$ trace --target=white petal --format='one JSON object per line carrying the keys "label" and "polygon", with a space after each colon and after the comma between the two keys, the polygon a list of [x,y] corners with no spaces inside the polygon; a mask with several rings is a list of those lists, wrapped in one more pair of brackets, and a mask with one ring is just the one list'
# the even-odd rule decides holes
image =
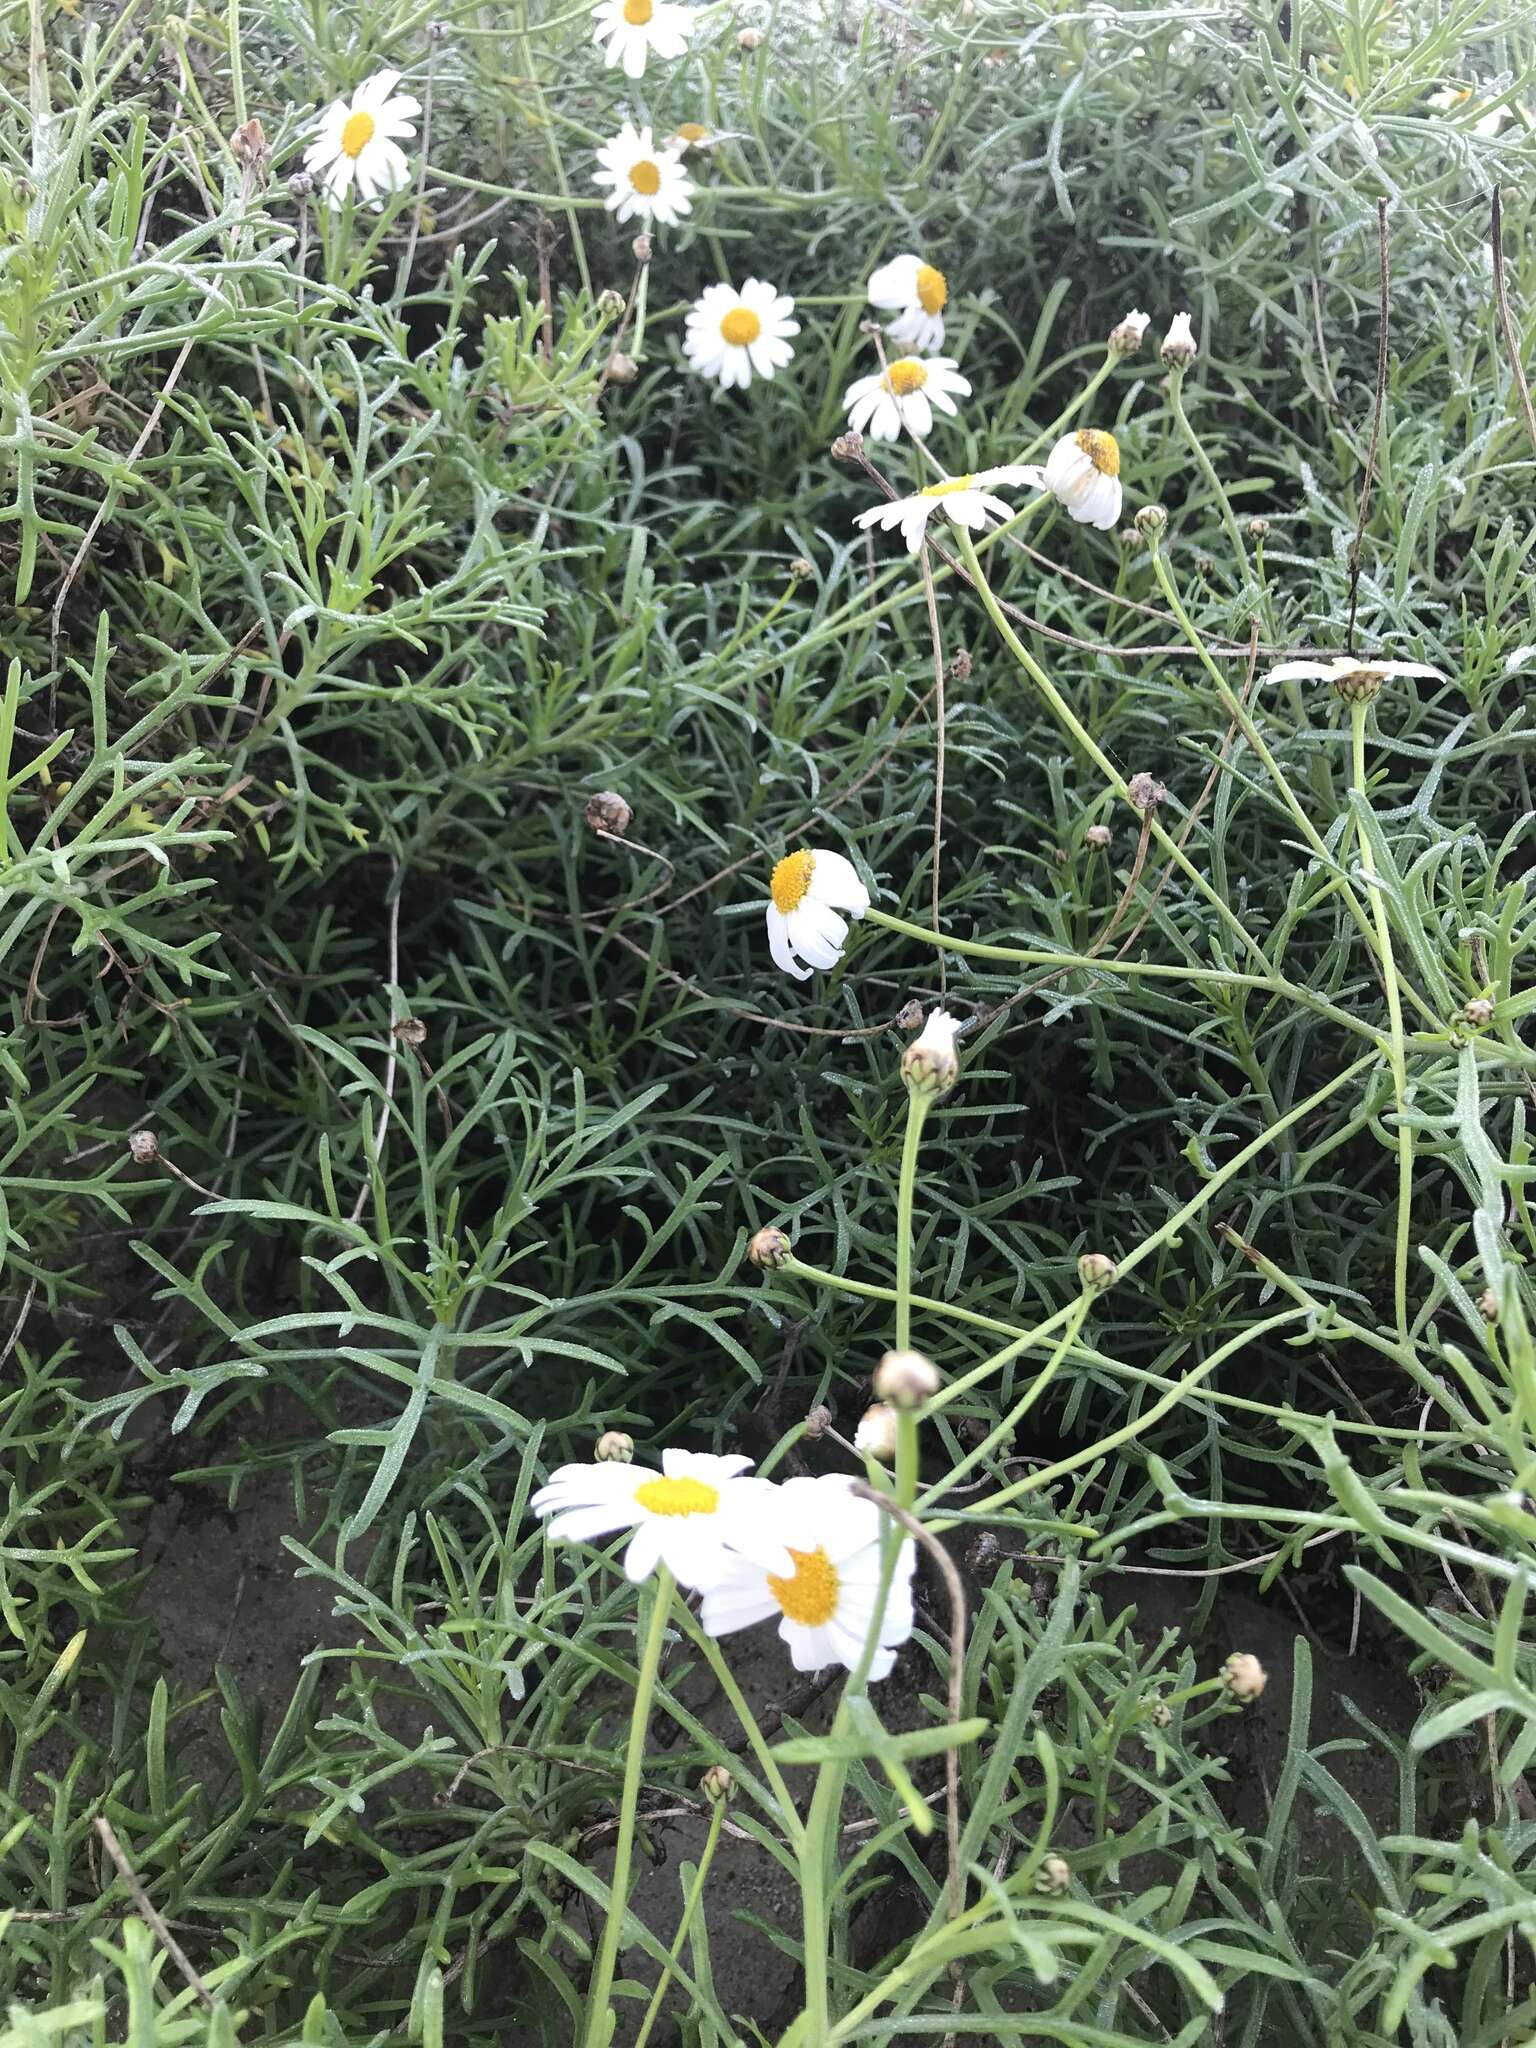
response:
{"label": "white petal", "polygon": [[812,970],[800,964],[794,953],[787,918],[771,904],[767,908],[766,917],[771,956],[781,970],[797,980],[812,979]]}
{"label": "white petal", "polygon": [[840,853],[829,850],[816,850],[807,894],[810,901],[826,904],[861,915],[870,906],[870,894],[850,860]]}

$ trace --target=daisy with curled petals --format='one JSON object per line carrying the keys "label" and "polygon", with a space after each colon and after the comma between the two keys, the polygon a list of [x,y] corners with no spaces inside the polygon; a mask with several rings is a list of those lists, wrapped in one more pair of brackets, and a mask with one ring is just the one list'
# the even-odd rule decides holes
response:
{"label": "daisy with curled petals", "polygon": [[904,252],[879,268],[868,278],[867,295],[871,303],[882,310],[893,310],[899,315],[887,328],[893,340],[924,354],[931,354],[942,348],[945,329],[943,316],[949,290],[944,273],[915,254]]}
{"label": "daisy with curled petals", "polygon": [[332,206],[341,206],[353,185],[364,202],[403,188],[410,182],[410,165],[398,141],[415,136],[414,118],[421,110],[416,97],[394,92],[402,73],[389,69],[376,73],[356,88],[350,100],[336,99],[321,117],[315,137],[304,152],[305,169],[321,181]]}
{"label": "daisy with curled petals", "polygon": [[1013,508],[991,491],[992,485],[1017,485],[1032,482],[1038,473],[1024,466],[1005,466],[938,481],[913,495],[884,503],[858,515],[854,523],[861,528],[877,526],[884,530],[900,527],[909,553],[916,555],[925,537],[928,520],[941,509],[954,525],[977,531],[983,530],[989,513],[1003,521],[1011,517]]}
{"label": "daisy with curled petals", "polygon": [[875,440],[896,441],[904,429],[917,438],[925,438],[932,430],[934,408],[953,416],[957,411],[953,394],[969,395],[972,387],[951,358],[903,356],[891,361],[882,372],[856,381],[844,394],[850,428],[859,433],[867,432]]}
{"label": "daisy with curled petals", "polygon": [[[768,1571],[744,1557],[732,1558],[723,1576],[705,1592],[700,1617],[706,1632],[717,1637],[772,1619],[797,1671],[812,1672],[837,1663],[856,1670],[877,1620],[881,1567],[881,1510],[872,1502],[853,1495],[845,1478],[829,1477],[788,1479],[778,1490],[775,1519],[789,1550],[793,1569],[787,1573]],[[916,1550],[911,1538],[903,1538],[883,1614],[878,1614],[878,1637],[868,1676],[884,1680],[893,1668],[898,1647],[911,1635],[914,1623],[911,1583]]]}
{"label": "daisy with curled petals", "polygon": [[1108,530],[1117,524],[1121,514],[1120,453],[1116,437],[1104,430],[1084,429],[1063,436],[1054,446],[1043,469],[1030,468],[1026,479],[1054,493],[1075,521]]}
{"label": "daisy with curled petals", "polygon": [[688,39],[696,25],[694,10],[667,0],[600,0],[593,10],[595,40],[605,45],[605,69],[621,64],[627,77],[637,79],[643,75],[649,54],[668,61],[684,56]]}
{"label": "daisy with curled petals", "polygon": [[634,217],[673,226],[691,210],[692,182],[682,168],[680,153],[673,148],[653,146],[651,127],[638,128],[626,120],[618,135],[598,149],[600,169],[593,175],[593,183],[610,188],[604,203],[621,224]]}
{"label": "daisy with curled petals", "polygon": [[787,1571],[792,1568],[785,1545],[774,1531],[776,1490],[770,1481],[741,1476],[753,1461],[745,1456],[720,1456],[669,1449],[662,1453],[662,1472],[625,1462],[563,1465],[531,1498],[534,1514],[549,1519],[550,1540],[588,1543],[630,1528],[634,1531],[623,1559],[626,1578],[638,1584],[662,1564],[682,1586],[701,1591],[718,1582],[737,1553],[764,1570]]}
{"label": "daisy with curled petals", "polygon": [[870,893],[847,858],[835,852],[802,848],[783,857],[773,868],[766,917],[771,954],[776,965],[796,979],[809,979],[814,969],[829,970],[839,962],[849,929],[842,912],[860,919],[870,906]]}
{"label": "daisy with curled petals", "polygon": [[1338,656],[1325,661],[1301,659],[1282,662],[1267,672],[1265,682],[1320,681],[1329,683],[1340,696],[1349,702],[1367,701],[1378,694],[1384,681],[1398,677],[1426,677],[1441,681],[1447,680],[1439,669],[1422,663]]}
{"label": "daisy with curled petals", "polygon": [[788,337],[799,333],[799,323],[792,318],[794,299],[763,280],[748,277],[739,292],[728,283],[708,286],[690,311],[685,322],[684,352],[696,373],[718,380],[724,388],[746,388],[754,373],[769,380],[792,360],[794,351]]}

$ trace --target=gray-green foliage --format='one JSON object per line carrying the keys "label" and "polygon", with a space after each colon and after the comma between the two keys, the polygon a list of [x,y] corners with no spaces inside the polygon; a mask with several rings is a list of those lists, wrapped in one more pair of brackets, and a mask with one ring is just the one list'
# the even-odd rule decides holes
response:
{"label": "gray-green foliage", "polygon": [[[523,1508],[534,1477],[608,1428],[760,1454],[819,1400],[850,1429],[890,1325],[901,1006],[938,990],[932,952],[867,926],[834,977],[790,987],[769,968],[758,907],[769,863],[804,837],[856,854],[888,910],[926,924],[932,883],[933,653],[916,569],[852,532],[870,485],[828,455],[847,382],[871,366],[862,281],[899,247],[933,250],[951,275],[950,341],[976,392],[934,443],[952,472],[1007,460],[1070,407],[1127,307],[1192,311],[1202,347],[1184,402],[1235,512],[1242,563],[1150,350],[1113,371],[1093,410],[1120,437],[1129,502],[1170,506],[1169,574],[1236,690],[1253,617],[1267,646],[1341,648],[1377,376],[1378,199],[1392,234],[1389,372],[1357,593],[1359,641],[1446,672],[1380,698],[1354,790],[1349,719],[1319,685],[1257,688],[1262,762],[1178,628],[1145,550],[1053,520],[986,561],[1055,685],[1117,769],[1158,775],[1207,894],[1151,850],[1114,943],[1139,927],[1126,967],[1074,970],[982,1024],[923,1147],[916,1255],[919,1338],[953,1377],[1076,1299],[1083,1250],[1135,1266],[1067,1348],[1014,1446],[1047,1479],[988,1521],[1040,1562],[977,1569],[964,1710],[990,1723],[960,1762],[979,1927],[952,2011],[942,1861],[873,1763],[850,1779],[866,1829],[833,1916],[840,2011],[892,1965],[856,1909],[875,1880],[902,1900],[903,1991],[838,2039],[1160,2040],[1229,2042],[1493,2048],[1531,2025],[1536,1404],[1532,1338],[1529,666],[1533,457],[1493,308],[1488,202],[1500,182],[1511,318],[1531,357],[1532,30],[1526,9],[1477,4],[770,9],[756,52],[711,8],[686,59],[629,87],[594,54],[585,7],[30,5],[0,7],[0,555],[16,601],[4,620],[0,1434],[0,1925],[13,2008],[0,2044],[569,2040],[579,2026],[600,1840],[633,1658],[633,1595],[601,1560],[552,1564]],[[942,907],[960,936],[1083,955],[1131,882],[1137,829],[950,573],[939,574],[949,684]],[[292,1567],[330,1589],[339,1631],[274,1722],[221,1671],[201,1706],[173,1694],[134,1602],[139,1435],[170,1418],[174,1468],[226,1491],[292,1468]],[[1266,1813],[1237,1818],[1210,1702],[1159,1727],[1158,1698],[1193,1679],[1215,1573],[1263,1557],[1244,1583],[1295,1600],[1336,1647],[1352,1627],[1422,1711],[1360,1742],[1397,1760],[1398,1813],[1380,1840],[1314,1731],[1306,1649],[1257,1711],[1291,1727]],[[314,107],[387,62],[432,102],[426,201],[337,217],[289,192]],[[591,194],[592,152],[623,111],[730,131],[647,270]],[[682,374],[679,315],[705,281],[752,273],[796,293],[803,330],[787,374],[728,396]],[[687,1807],[723,1738],[686,1705],[697,1648],[679,1639],[666,1662],[646,1786]],[[669,2026],[688,2043],[778,2038],[794,2012],[726,2012],[697,1927]],[[1028,1389],[1040,1348],[944,1410],[927,1437],[934,1486]],[[1127,1556],[1188,1576],[1186,1628],[1156,1641],[1101,1582]],[[100,1858],[105,1816],[214,1998],[206,2013]],[[745,1240],[767,1221],[864,1296],[745,1266]],[[1406,993],[1406,1097],[1391,1064],[1369,872]],[[950,1004],[987,1013],[1030,976],[959,959]],[[909,1659],[925,1722],[944,1718],[946,1640],[925,1626]],[[634,807],[622,843],[589,832],[584,803],[613,787]],[[631,295],[632,384],[605,378],[619,325],[603,290]],[[1037,1893],[1039,1862],[1071,1821],[1072,1892]],[[784,1862],[740,1755],[738,1825]],[[275,158],[251,173],[228,138],[255,115]],[[1402,1130],[1411,1129],[1410,1258],[1397,1232]],[[921,480],[907,449],[875,452],[901,487]]]}

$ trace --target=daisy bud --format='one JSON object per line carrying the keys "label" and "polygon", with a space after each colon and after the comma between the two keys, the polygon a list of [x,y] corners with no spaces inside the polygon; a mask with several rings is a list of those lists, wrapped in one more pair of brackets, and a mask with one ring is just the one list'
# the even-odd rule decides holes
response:
{"label": "daisy bud", "polygon": [[1258,515],[1248,521],[1246,530],[1249,537],[1257,541],[1267,539],[1271,532],[1271,521]]}
{"label": "daisy bud", "polygon": [[824,1437],[831,1426],[833,1419],[830,1409],[821,1403],[810,1408],[803,1425],[803,1434],[808,1440],[817,1441]]}
{"label": "daisy bud", "polygon": [[855,461],[862,455],[863,442],[861,434],[850,431],[837,436],[830,445],[830,453],[834,459],[841,461]]}
{"label": "daisy bud", "polygon": [[1111,828],[1103,824],[1093,824],[1086,829],[1085,838],[1088,844],[1100,849],[1108,847],[1112,839]]}
{"label": "daisy bud", "polygon": [[968,680],[972,675],[974,666],[972,658],[967,649],[959,648],[949,662],[948,675],[950,680],[960,682]]}
{"label": "daisy bud", "polygon": [[632,244],[632,253],[637,264],[646,265],[651,261],[653,252],[652,238],[649,234],[642,232],[635,237]]}
{"label": "daisy bud", "polygon": [[1123,358],[1136,354],[1141,348],[1146,331],[1150,323],[1150,316],[1137,310],[1132,310],[1112,329],[1108,339],[1108,347],[1112,355]]}
{"label": "daisy bud", "polygon": [[632,809],[622,795],[612,791],[599,791],[589,798],[585,808],[585,821],[594,832],[623,835],[627,831],[632,819]]}
{"label": "daisy bud", "polygon": [[789,567],[789,572],[793,580],[800,582],[810,579],[814,574],[814,566],[807,558],[801,557],[792,558]]}
{"label": "daisy bud", "polygon": [[943,1009],[936,1008],[929,1016],[921,1035],[904,1051],[900,1065],[901,1076],[910,1093],[937,1099],[955,1086],[959,1076],[959,1064],[955,1048],[957,1020]]}
{"label": "daisy bud", "polygon": [[627,385],[634,382],[638,373],[638,366],[634,358],[624,353],[615,351],[610,357],[605,371],[608,383]]}
{"label": "daisy bud", "polygon": [[1234,1699],[1244,1703],[1256,1700],[1263,1694],[1267,1680],[1267,1673],[1257,1657],[1249,1653],[1233,1652],[1225,1662],[1221,1674],[1227,1690]]}
{"label": "daisy bud", "polygon": [[1195,359],[1198,352],[1189,313],[1181,313],[1175,316],[1161,345],[1160,358],[1164,368],[1171,370],[1185,370]]}
{"label": "daisy bud", "polygon": [[1113,1285],[1118,1277],[1118,1268],[1114,1261],[1102,1253],[1093,1252],[1082,1255],[1078,1261],[1078,1272],[1083,1289],[1097,1293],[1103,1292]]}
{"label": "daisy bud", "polygon": [[635,1446],[633,1438],[624,1432],[609,1430],[600,1437],[594,1451],[594,1458],[597,1462],[629,1464],[633,1461]]}
{"label": "daisy bud", "polygon": [[1480,1293],[1476,1304],[1480,1313],[1487,1322],[1498,1321],[1500,1308],[1498,1297],[1490,1287]]}
{"label": "daisy bud", "polygon": [[1071,1868],[1061,1856],[1052,1854],[1046,1857],[1035,1879],[1036,1892],[1059,1897],[1069,1890],[1071,1882]]}
{"label": "daisy bud", "polygon": [[1127,786],[1127,794],[1135,807],[1145,812],[1157,809],[1167,798],[1167,788],[1146,772],[1140,772],[1132,777]]}
{"label": "daisy bud", "polygon": [[872,1387],[878,1400],[890,1407],[909,1410],[919,1408],[938,1391],[943,1379],[936,1366],[924,1355],[911,1349],[886,1352],[873,1374]]}
{"label": "daisy bud", "polygon": [[271,152],[260,121],[253,118],[235,129],[230,138],[231,153],[238,164],[252,170],[256,177],[263,178],[270,162]]}
{"label": "daisy bud", "polygon": [[1463,1016],[1468,1024],[1478,1029],[1484,1028],[1491,1022],[1494,1012],[1494,1004],[1487,999],[1477,998],[1468,1001],[1463,1010]]}
{"label": "daisy bud", "polygon": [[1156,543],[1167,528],[1167,512],[1162,505],[1153,503],[1140,508],[1135,515],[1133,523],[1136,531],[1141,538],[1149,543]]}
{"label": "daisy bud", "polygon": [[725,1766],[717,1764],[708,1768],[703,1774],[700,1781],[700,1790],[706,1800],[713,1804],[723,1804],[731,1798],[735,1788],[735,1777]]}
{"label": "daisy bud", "polygon": [[131,1157],[135,1163],[143,1165],[154,1163],[159,1155],[157,1136],[152,1130],[142,1129],[129,1134],[128,1144]]}
{"label": "daisy bud", "polygon": [[777,1269],[785,1263],[791,1252],[791,1239],[782,1229],[770,1226],[759,1230],[751,1239],[748,1248],[748,1256],[751,1263],[762,1269]]}
{"label": "daisy bud", "polygon": [[434,19],[427,23],[425,32],[429,42],[440,44],[447,39],[450,31],[447,23]]}
{"label": "daisy bud", "polygon": [[750,53],[761,47],[765,39],[763,30],[752,27],[746,27],[739,32],[737,40],[740,50]]}
{"label": "daisy bud", "polygon": [[1151,1718],[1155,1726],[1162,1728],[1168,1728],[1172,1722],[1172,1711],[1165,1701],[1160,1699],[1155,1701],[1151,1709]]}
{"label": "daisy bud", "polygon": [[615,318],[623,312],[625,299],[623,294],[611,288],[606,288],[598,295],[597,308],[605,319]]}
{"label": "daisy bud", "polygon": [[1134,524],[1120,529],[1117,538],[1120,546],[1128,551],[1135,550],[1141,543],[1141,536]]}
{"label": "daisy bud", "polygon": [[295,201],[302,203],[312,196],[315,187],[314,177],[306,171],[299,171],[288,179],[287,184],[290,195]]}
{"label": "daisy bud", "polygon": [[854,1446],[857,1451],[886,1464],[895,1459],[897,1444],[897,1419],[894,1409],[884,1405],[874,1405],[866,1410],[855,1431]]}

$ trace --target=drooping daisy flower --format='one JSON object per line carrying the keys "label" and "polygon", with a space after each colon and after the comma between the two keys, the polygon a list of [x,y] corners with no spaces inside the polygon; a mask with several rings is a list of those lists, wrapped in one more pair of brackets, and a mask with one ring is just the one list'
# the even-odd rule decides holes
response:
{"label": "drooping daisy flower", "polygon": [[944,273],[915,254],[905,252],[877,269],[868,280],[867,294],[870,302],[880,309],[897,311],[898,316],[887,329],[894,340],[921,353],[932,354],[942,347],[945,331],[943,314],[948,298],[948,285]]}
{"label": "drooping daisy flower", "polygon": [[918,438],[925,438],[932,430],[934,408],[953,416],[957,411],[953,394],[969,395],[972,387],[951,358],[903,356],[890,362],[884,371],[856,381],[845,394],[849,425],[855,432],[868,432],[874,440],[896,441],[904,428]]}
{"label": "drooping daisy flower", "polygon": [[680,123],[670,139],[669,146],[683,153],[691,151],[704,152],[718,148],[728,141],[738,138],[742,131],[718,131],[700,122],[687,121]]}
{"label": "drooping daisy flower", "polygon": [[337,99],[322,113],[315,138],[304,151],[305,170],[321,180],[331,204],[339,207],[354,184],[359,198],[366,201],[407,186],[411,168],[398,140],[415,136],[414,118],[421,110],[415,96],[394,93],[402,73],[388,68],[373,75],[357,87],[350,100]]}
{"label": "drooping daisy flower", "polygon": [[1384,681],[1397,677],[1426,677],[1444,681],[1442,671],[1428,664],[1377,659],[1365,660],[1345,655],[1322,661],[1299,659],[1280,663],[1266,673],[1266,683],[1315,680],[1329,683],[1341,697],[1350,702],[1365,701],[1378,695]]}
{"label": "drooping daisy flower", "polygon": [[1198,345],[1192,329],[1191,316],[1185,311],[1174,316],[1159,349],[1160,359],[1164,367],[1170,369],[1187,369],[1197,356]]}
{"label": "drooping daisy flower", "polygon": [[[1473,87],[1447,88],[1430,95],[1426,103],[1431,108],[1440,112],[1448,112],[1465,105],[1473,96]],[[1472,132],[1483,139],[1491,138],[1497,135],[1504,124],[1511,116],[1507,106],[1498,105],[1483,114],[1473,123]]]}
{"label": "drooping daisy flower", "polygon": [[669,1449],[662,1453],[662,1471],[620,1461],[560,1466],[531,1499],[534,1514],[549,1518],[550,1540],[589,1543],[627,1528],[635,1530],[623,1559],[627,1579],[638,1584],[662,1563],[684,1587],[703,1591],[723,1577],[734,1551],[761,1570],[786,1571],[792,1569],[782,1537],[774,1532],[776,1488],[768,1481],[740,1476],[753,1461],[740,1455],[720,1456]]}
{"label": "drooping daisy flower", "polygon": [[694,10],[669,0],[600,0],[593,10],[595,40],[605,45],[605,69],[621,63],[627,78],[638,79],[643,75],[649,54],[668,61],[682,57],[696,23]]}
{"label": "drooping daisy flower", "polygon": [[799,333],[799,323],[792,318],[794,300],[763,280],[749,277],[739,291],[727,283],[708,286],[688,314],[685,324],[684,352],[697,374],[717,379],[725,388],[746,388],[754,373],[769,380],[792,360],[794,351],[787,337]]}
{"label": "drooping daisy flower", "polygon": [[[881,1512],[874,1503],[855,1496],[841,1477],[793,1478],[778,1488],[775,1519],[788,1546],[793,1568],[789,1573],[770,1572],[742,1557],[731,1560],[724,1575],[705,1593],[700,1615],[705,1630],[717,1637],[775,1618],[796,1670],[810,1672],[838,1663],[856,1669],[875,1621],[881,1573]],[[872,1680],[885,1679],[894,1666],[897,1649],[912,1633],[914,1615],[911,1588],[916,1546],[903,1537],[869,1673]]]}
{"label": "drooping daisy flower", "polygon": [[829,970],[839,962],[848,934],[848,925],[840,911],[859,919],[870,906],[870,894],[848,858],[835,852],[802,848],[783,857],[773,868],[766,918],[771,953],[776,965],[796,979],[809,979],[814,969]]}
{"label": "drooping daisy flower", "polygon": [[634,217],[673,226],[691,210],[692,182],[682,168],[680,153],[670,147],[654,146],[649,125],[638,129],[626,119],[618,135],[598,149],[600,168],[593,176],[594,184],[611,187],[604,203],[621,224]]}
{"label": "drooping daisy flower", "polygon": [[1058,439],[1043,469],[1029,468],[1025,479],[1053,492],[1075,521],[1108,530],[1119,522],[1122,503],[1119,447],[1113,435],[1104,430],[1082,429]]}
{"label": "drooping daisy flower", "polygon": [[899,526],[910,554],[916,554],[922,544],[929,519],[941,509],[954,525],[978,531],[984,528],[989,513],[1003,521],[1011,517],[1013,508],[991,492],[991,485],[1017,485],[1031,482],[1041,473],[1024,466],[1005,466],[953,478],[946,478],[910,496],[886,502],[858,515],[854,523],[861,528],[877,526],[886,531]]}

